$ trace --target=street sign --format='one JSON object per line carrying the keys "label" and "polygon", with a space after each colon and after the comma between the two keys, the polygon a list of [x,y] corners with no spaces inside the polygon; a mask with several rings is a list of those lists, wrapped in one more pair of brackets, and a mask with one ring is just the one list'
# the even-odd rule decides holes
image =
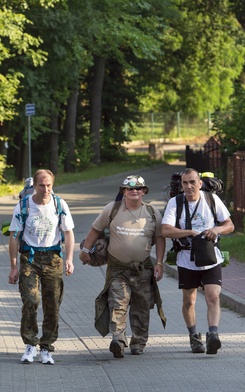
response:
{"label": "street sign", "polygon": [[28,116],[35,115],[35,104],[26,104],[25,107],[25,115]]}

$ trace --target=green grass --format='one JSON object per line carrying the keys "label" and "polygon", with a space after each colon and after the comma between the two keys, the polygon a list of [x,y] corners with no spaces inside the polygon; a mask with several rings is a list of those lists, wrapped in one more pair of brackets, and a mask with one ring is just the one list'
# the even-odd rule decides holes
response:
{"label": "green grass", "polygon": [[131,137],[133,141],[138,140],[143,140],[148,141],[154,139],[160,139],[175,140],[179,138],[184,139],[196,138],[205,136],[207,137],[209,133],[207,126],[202,120],[193,124],[191,123],[187,123],[185,121],[181,122],[179,127],[177,127],[177,123],[168,134],[164,130],[164,123],[159,123],[155,122],[153,127],[151,123],[144,122],[139,126],[135,125],[135,134]]}
{"label": "green grass", "polygon": [[166,151],[165,153],[164,151],[164,160],[169,163],[173,162],[177,160],[181,161],[185,161],[185,152],[181,153],[182,152],[170,152]]}
{"label": "green grass", "polygon": [[230,252],[230,256],[235,258],[239,261],[241,262],[245,262],[245,249],[244,245],[245,241],[245,235],[244,233],[235,232],[235,233],[230,235],[224,236],[221,237],[220,246],[221,244],[221,250],[225,250]]}
{"label": "green grass", "polygon": [[19,193],[23,188],[23,184],[1,184],[0,187],[0,197],[10,195],[14,195]]}

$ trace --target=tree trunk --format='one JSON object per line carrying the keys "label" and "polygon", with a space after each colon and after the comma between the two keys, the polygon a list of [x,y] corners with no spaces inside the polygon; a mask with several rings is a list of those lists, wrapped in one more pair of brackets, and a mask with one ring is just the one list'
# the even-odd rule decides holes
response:
{"label": "tree trunk", "polygon": [[21,162],[20,166],[19,179],[21,180],[29,177],[29,146],[23,142],[22,141],[21,154]]}
{"label": "tree trunk", "polygon": [[92,150],[94,155],[92,159],[93,163],[98,164],[100,163],[100,132],[101,124],[102,102],[102,95],[104,78],[105,68],[105,58],[99,57],[94,57],[94,67],[93,71],[94,71],[92,79],[91,88],[91,112],[90,131],[92,139]]}
{"label": "tree trunk", "polygon": [[64,126],[64,132],[66,140],[67,152],[66,158],[65,160],[64,171],[67,172],[74,172],[75,170],[75,147],[76,125],[77,106],[78,96],[78,89],[77,89],[72,92],[72,93],[68,101],[68,103],[66,113],[66,118]]}
{"label": "tree trunk", "polygon": [[18,149],[15,148],[14,151],[13,161],[15,169],[15,175],[17,179],[21,181],[26,178],[29,177],[29,169],[28,171],[29,165],[29,148],[28,144],[25,144],[23,140],[23,135],[21,131],[20,129],[20,131],[14,139],[14,142],[17,147],[18,145]]}
{"label": "tree trunk", "polygon": [[1,140],[1,137],[4,138],[6,137],[6,133],[2,123],[0,122],[0,155],[7,155],[7,149],[5,143],[5,141],[3,140]]}
{"label": "tree trunk", "polygon": [[58,143],[59,136],[58,123],[58,114],[56,113],[51,113],[51,125],[50,144],[50,170],[56,175],[58,172],[58,150],[59,152]]}

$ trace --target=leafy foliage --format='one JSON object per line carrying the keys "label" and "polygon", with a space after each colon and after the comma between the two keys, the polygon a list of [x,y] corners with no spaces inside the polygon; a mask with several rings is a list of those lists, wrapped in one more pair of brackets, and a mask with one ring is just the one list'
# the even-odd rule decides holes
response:
{"label": "leafy foliage", "polygon": [[[49,165],[55,150],[57,164],[60,169],[65,160],[65,154],[70,157],[76,167],[79,161],[81,167],[94,158],[99,149],[103,159],[111,159],[121,152],[121,144],[132,136],[139,110],[169,112],[168,129],[173,122],[171,113],[183,111],[193,116],[207,111],[226,110],[229,105],[235,82],[243,70],[245,54],[244,32],[238,21],[243,25],[244,6],[242,0],[137,0],[133,2],[129,0],[0,0],[0,123],[1,133],[9,137],[8,159],[17,167],[24,162],[27,137],[26,120],[24,113],[24,103],[34,102],[36,106],[36,116],[32,118],[32,141],[35,164]],[[75,90],[79,101],[71,108],[69,102]],[[69,122],[72,126],[64,126],[71,111],[75,120]],[[103,67],[96,73],[96,58]],[[102,85],[100,93],[92,87]],[[127,132],[123,131],[127,122]],[[74,153],[69,154],[71,147]]]}
{"label": "leafy foliage", "polygon": [[236,86],[236,92],[232,100],[230,107],[230,112],[226,115],[214,114],[213,123],[214,121],[213,129],[221,141],[222,147],[226,149],[230,153],[237,151],[244,151],[245,149],[245,90],[245,86],[240,84]]}
{"label": "leafy foliage", "polygon": [[0,121],[11,120],[16,114],[16,105],[21,102],[21,98],[17,96],[18,91],[21,81],[24,76],[24,73],[20,72],[17,65],[19,61],[27,59],[31,61],[34,66],[42,65],[46,58],[46,54],[42,50],[37,49],[41,43],[40,38],[33,37],[25,31],[27,25],[31,23],[23,13],[28,4],[23,1],[18,2],[16,1],[0,1],[0,61],[1,71],[0,78],[1,82],[0,103]]}
{"label": "leafy foliage", "polygon": [[228,0],[215,1],[211,0],[181,0],[178,7],[179,15],[172,22],[163,38],[164,56],[156,62],[151,71],[158,75],[158,82],[154,91],[148,88],[146,92],[151,95],[146,102],[148,108],[156,111],[182,111],[193,115],[197,113],[201,115],[206,111],[222,110],[226,109],[233,91],[233,83],[242,71],[244,60],[244,33],[235,16],[230,10]]}

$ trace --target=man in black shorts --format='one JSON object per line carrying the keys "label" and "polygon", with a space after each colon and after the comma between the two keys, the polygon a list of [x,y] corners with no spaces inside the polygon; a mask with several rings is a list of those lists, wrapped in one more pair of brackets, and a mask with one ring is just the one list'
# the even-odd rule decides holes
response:
{"label": "man in black shorts", "polygon": [[[191,260],[191,245],[193,237],[201,233],[207,240],[212,241],[217,244],[218,239],[221,234],[229,234],[234,230],[234,226],[230,218],[229,212],[222,201],[217,195],[213,195],[218,224],[216,225],[214,216],[206,199],[204,192],[200,190],[202,182],[197,171],[193,169],[186,169],[182,174],[181,181],[184,192],[184,204],[179,221],[179,229],[176,225],[176,216],[177,210],[176,197],[171,198],[168,203],[162,221],[162,235],[166,238],[177,239],[179,244],[179,251],[177,254],[177,262],[179,278],[179,289],[182,289],[183,295],[183,303],[182,310],[184,319],[189,332],[190,344],[193,353],[205,353],[205,348],[202,342],[201,333],[197,333],[195,308],[198,286],[203,287],[207,306],[208,331],[206,334],[206,354],[216,354],[221,345],[218,333],[218,329],[220,318],[220,296],[222,280],[221,265],[223,261],[221,253],[218,246],[214,247],[216,263],[212,265],[206,257],[201,267]],[[191,224],[187,226],[189,219]]]}

